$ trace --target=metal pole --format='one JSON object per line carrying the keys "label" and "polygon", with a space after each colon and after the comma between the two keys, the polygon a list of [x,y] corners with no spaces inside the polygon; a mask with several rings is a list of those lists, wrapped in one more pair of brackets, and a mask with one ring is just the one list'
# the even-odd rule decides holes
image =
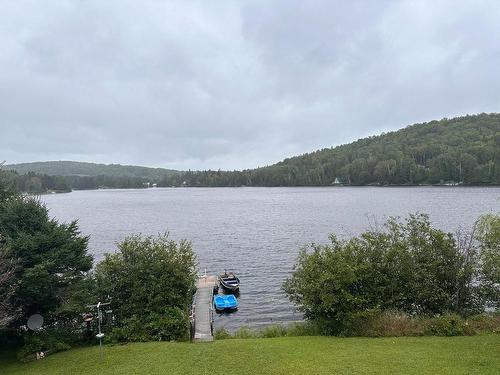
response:
{"label": "metal pole", "polygon": [[101,331],[102,315],[100,308],[101,306],[105,306],[110,305],[110,302],[104,303],[98,302],[97,305],[90,305],[87,307],[92,308],[97,308],[98,316],[98,332],[97,338],[99,338],[100,354],[100,358],[102,362],[103,359],[103,350],[102,339],[104,335]]}
{"label": "metal pole", "polygon": [[99,302],[97,306],[98,312],[98,328],[99,334],[100,350],[100,354],[101,362],[103,359],[103,355],[102,340],[101,327],[102,315],[100,309],[101,302]]}

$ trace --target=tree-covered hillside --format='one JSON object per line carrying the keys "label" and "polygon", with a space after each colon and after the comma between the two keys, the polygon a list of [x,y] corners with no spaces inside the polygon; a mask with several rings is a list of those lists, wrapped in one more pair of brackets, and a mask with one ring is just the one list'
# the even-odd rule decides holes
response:
{"label": "tree-covered hillside", "polygon": [[322,150],[290,158],[271,166],[251,170],[228,172],[217,171],[187,172],[181,175],[175,175],[163,181],[163,185],[177,185],[185,181],[188,186],[320,186],[332,185],[335,181],[348,185],[400,185],[458,183],[475,185],[486,184],[500,184],[500,114],[481,114],[412,125],[398,131],[362,139],[349,144]]}
{"label": "tree-covered hillside", "polygon": [[14,170],[20,174],[26,174],[30,172],[34,172],[38,174],[54,176],[98,176],[121,177],[160,179],[167,175],[173,174],[178,172],[173,170],[160,168],[153,168],[138,166],[134,166],[115,164],[108,165],[84,162],[66,161],[49,161],[47,162],[38,162],[7,165],[3,169],[10,170]]}
{"label": "tree-covered hillside", "polygon": [[73,189],[82,190],[104,188],[140,188],[147,187],[149,183],[153,183],[181,172],[160,168],[151,168],[139,166],[128,166],[116,164],[110,165],[69,161],[49,161],[9,165],[4,166],[3,170],[12,171],[12,178],[16,179],[18,190],[33,193],[43,193],[49,191],[56,191],[60,192],[69,191]]}
{"label": "tree-covered hillside", "polygon": [[500,114],[481,114],[412,125],[398,131],[362,139],[347,145],[322,150],[285,160],[266,169],[270,171],[280,171],[279,175],[291,184],[306,185],[330,185],[337,177],[343,183],[356,185],[375,184],[407,184],[436,183],[453,181],[468,184],[489,184],[500,183]]}
{"label": "tree-covered hillside", "polygon": [[[5,169],[14,169],[20,174],[32,171],[41,174],[65,176],[65,181],[71,189],[93,189],[99,187],[141,187],[148,182],[164,186],[326,186],[336,183],[347,185],[407,185],[452,183],[470,185],[489,185],[500,184],[500,114],[479,114],[412,125],[400,130],[362,139],[348,144],[321,150],[287,159],[268,167],[238,171],[186,171],[182,172],[156,168],[71,162],[28,163],[6,166]],[[57,180],[58,185],[63,185],[62,180]],[[28,178],[28,186],[32,180]]]}

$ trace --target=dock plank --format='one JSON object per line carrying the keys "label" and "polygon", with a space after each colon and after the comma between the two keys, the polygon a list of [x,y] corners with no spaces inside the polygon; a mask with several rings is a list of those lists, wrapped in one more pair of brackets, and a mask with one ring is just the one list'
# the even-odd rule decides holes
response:
{"label": "dock plank", "polygon": [[194,302],[193,310],[194,314],[194,335],[193,340],[196,342],[208,342],[213,341],[212,318],[213,291],[216,284],[216,276],[204,276],[199,278],[197,286],[197,290]]}

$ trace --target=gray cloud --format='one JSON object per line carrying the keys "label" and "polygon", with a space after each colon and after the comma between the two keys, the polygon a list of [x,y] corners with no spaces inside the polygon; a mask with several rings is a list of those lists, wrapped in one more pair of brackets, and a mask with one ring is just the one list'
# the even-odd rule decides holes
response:
{"label": "gray cloud", "polygon": [[277,1],[206,2],[66,1],[51,2],[25,1],[3,1],[0,6],[0,159],[7,159],[9,163],[55,159],[126,163],[184,169],[222,168],[227,169],[263,166],[289,156],[351,141],[360,137],[398,128],[411,123],[470,113],[500,111],[500,4],[496,1],[313,1]]}

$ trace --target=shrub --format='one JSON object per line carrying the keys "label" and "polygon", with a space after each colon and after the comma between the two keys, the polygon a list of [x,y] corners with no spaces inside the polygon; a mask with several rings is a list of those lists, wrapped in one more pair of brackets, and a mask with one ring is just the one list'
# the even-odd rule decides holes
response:
{"label": "shrub", "polygon": [[110,295],[115,323],[109,340],[121,341],[180,340],[188,338],[188,312],[195,288],[196,274],[195,256],[190,243],[186,240],[178,243],[168,238],[168,233],[154,237],[130,236],[118,245],[119,251],[113,254],[107,254],[104,260],[97,265],[94,275],[99,296],[103,301]]}
{"label": "shrub", "polygon": [[495,215],[489,214],[481,217],[478,221],[476,226],[475,237],[479,242],[480,246],[481,276],[482,288],[482,292],[488,303],[489,307],[498,309],[500,306],[500,215]]}
{"label": "shrub", "polygon": [[467,322],[469,329],[476,333],[493,333],[497,334],[500,333],[500,314],[484,314],[476,315],[468,319]]}
{"label": "shrub", "polygon": [[[492,286],[491,278],[482,277],[478,245],[471,242],[471,246],[463,247],[452,235],[432,227],[427,215],[411,215],[404,222],[391,218],[387,222],[383,231],[369,231],[349,240],[340,240],[331,234],[329,245],[314,244],[301,250],[293,274],[283,283],[283,289],[290,299],[304,312],[306,319],[316,322],[325,334],[347,334],[358,331],[363,332],[369,329],[376,330],[370,317],[372,313],[394,310],[413,316],[432,316],[453,313],[465,316],[484,311],[488,303],[487,295],[492,299],[495,294],[483,292],[485,284]],[[401,330],[411,330],[416,327],[405,327],[408,322],[401,318],[399,322]],[[498,263],[497,258],[489,256],[489,265]],[[498,254],[497,241],[490,241]],[[355,327],[360,324],[368,324],[371,328]],[[377,324],[385,324],[380,318]],[[487,269],[498,269],[491,266]]]}
{"label": "shrub", "polygon": [[472,333],[467,328],[466,322],[462,318],[456,314],[448,314],[450,315],[445,315],[431,319],[428,322],[425,331],[426,334],[440,336],[459,336],[463,335],[467,333]]}
{"label": "shrub", "polygon": [[186,318],[184,312],[177,308],[167,308],[163,314],[153,314],[146,319],[142,317],[134,315],[122,321],[119,327],[113,327],[106,341],[113,343],[133,341],[137,342],[156,341],[188,340],[189,337],[186,325]]}
{"label": "shrub", "polygon": [[[35,350],[49,350],[53,352],[67,348],[79,333],[78,326],[81,312],[85,302],[75,297],[85,290],[87,273],[92,268],[92,256],[87,252],[88,237],[81,235],[76,221],[64,225],[50,218],[47,208],[35,197],[20,195],[5,181],[4,174],[0,170],[0,326],[6,326],[7,330],[14,330],[19,337],[14,342],[24,343],[25,347],[20,353],[20,357],[24,357]],[[44,318],[44,331],[35,335],[17,329],[26,323],[28,317],[35,313],[41,314]],[[61,335],[57,333],[62,330],[67,333]]]}
{"label": "shrub", "polygon": [[23,336],[24,344],[17,354],[19,359],[23,361],[28,361],[36,358],[36,353],[44,351],[45,355],[67,350],[71,349],[71,345],[79,341],[79,336],[73,332],[66,329],[56,329],[52,328],[50,329],[46,329],[39,332],[28,332]]}
{"label": "shrub", "polygon": [[17,282],[17,288],[11,297],[13,310],[22,311],[11,324],[17,326],[24,324],[31,314],[36,313],[43,315],[47,324],[58,322],[58,314],[63,301],[67,300],[70,294],[70,290],[83,280],[86,274],[92,268],[92,256],[87,253],[88,237],[80,235],[76,221],[69,224],[61,224],[50,218],[47,208],[36,199],[31,197],[18,196],[3,203],[0,210],[0,234],[11,256],[17,260],[17,266],[15,270],[15,278]]}

